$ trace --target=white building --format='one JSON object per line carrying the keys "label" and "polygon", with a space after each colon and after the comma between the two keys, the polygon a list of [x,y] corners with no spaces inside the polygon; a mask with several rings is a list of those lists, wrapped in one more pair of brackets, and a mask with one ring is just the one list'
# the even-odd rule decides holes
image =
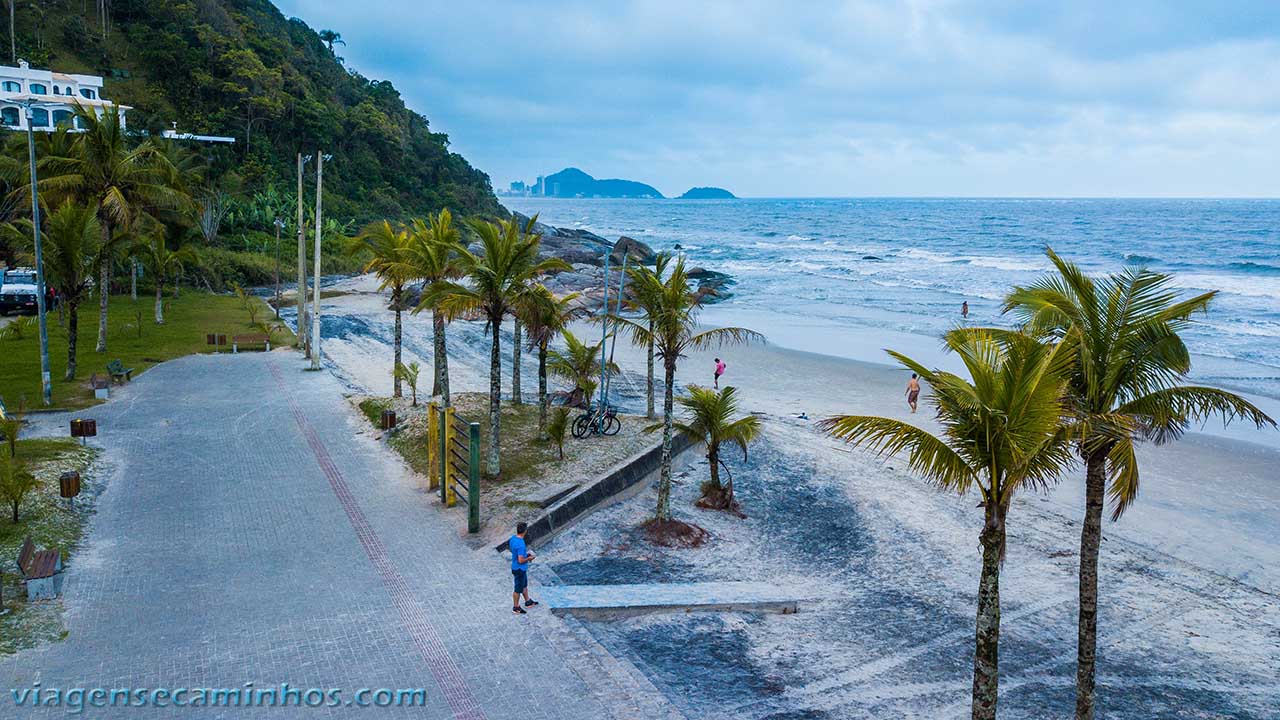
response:
{"label": "white building", "polygon": [[[73,122],[76,104],[99,113],[117,104],[101,97],[103,81],[100,76],[67,74],[31,68],[27,62],[20,60],[18,67],[0,66],[0,124],[12,130],[26,130],[28,126],[24,106],[30,103],[32,110],[31,125],[34,130],[51,130],[59,124]],[[119,105],[122,127],[128,106]]]}

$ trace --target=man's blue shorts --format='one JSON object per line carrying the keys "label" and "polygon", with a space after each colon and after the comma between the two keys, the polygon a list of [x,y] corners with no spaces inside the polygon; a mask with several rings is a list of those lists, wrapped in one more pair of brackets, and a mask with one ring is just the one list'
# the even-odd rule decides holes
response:
{"label": "man's blue shorts", "polygon": [[528,582],[527,571],[523,570],[512,570],[514,581],[514,588],[513,592],[517,593],[521,593],[527,588]]}

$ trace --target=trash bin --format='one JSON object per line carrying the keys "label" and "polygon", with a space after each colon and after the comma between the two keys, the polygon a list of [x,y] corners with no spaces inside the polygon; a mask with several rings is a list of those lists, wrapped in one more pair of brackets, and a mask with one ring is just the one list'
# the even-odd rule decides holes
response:
{"label": "trash bin", "polygon": [[381,416],[381,428],[385,430],[393,429],[396,425],[396,414],[394,410],[388,409],[382,411]]}
{"label": "trash bin", "polygon": [[81,488],[81,478],[79,472],[75,471],[70,471],[60,474],[59,481],[60,497],[68,499],[76,497],[80,494]]}

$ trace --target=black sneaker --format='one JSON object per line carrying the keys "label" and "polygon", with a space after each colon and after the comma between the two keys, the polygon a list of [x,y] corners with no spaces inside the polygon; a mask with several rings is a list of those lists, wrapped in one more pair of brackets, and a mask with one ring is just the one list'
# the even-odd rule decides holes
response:
{"label": "black sneaker", "polygon": [[513,606],[512,611],[515,614],[528,614],[525,610],[517,605],[518,606]]}
{"label": "black sneaker", "polygon": [[540,604],[538,601],[530,599],[525,602],[524,605],[526,607],[532,607]]}

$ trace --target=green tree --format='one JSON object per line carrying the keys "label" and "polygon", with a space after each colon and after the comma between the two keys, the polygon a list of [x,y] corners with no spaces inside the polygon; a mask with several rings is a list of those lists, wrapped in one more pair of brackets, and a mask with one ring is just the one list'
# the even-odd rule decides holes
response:
{"label": "green tree", "polygon": [[1181,385],[1191,367],[1190,355],[1179,334],[1192,324],[1192,314],[1206,311],[1216,291],[1179,300],[1168,275],[1134,268],[1095,280],[1050,250],[1046,251],[1057,272],[1025,287],[1014,288],[1004,306],[1027,323],[1029,329],[1051,338],[1071,338],[1078,348],[1079,360],[1068,387],[1079,440],[1077,450],[1085,465],[1085,509],[1080,548],[1079,606],[1076,717],[1082,720],[1095,716],[1095,689],[1098,561],[1102,531],[1102,513],[1107,493],[1112,499],[1112,519],[1116,521],[1137,497],[1140,475],[1134,446],[1144,439],[1160,444],[1179,437],[1191,422],[1217,414],[1227,422],[1242,418],[1260,427],[1276,423],[1254,405],[1234,394],[1214,388]]}
{"label": "green tree", "polygon": [[1023,488],[1046,488],[1072,459],[1063,400],[1074,357],[1070,343],[1046,344],[1026,335],[975,330],[954,330],[945,337],[945,347],[960,357],[973,381],[940,370],[931,370],[896,351],[889,354],[932,386],[941,437],[899,420],[869,416],[835,416],[819,424],[837,438],[890,455],[906,452],[910,468],[941,488],[963,495],[976,488],[985,515],[981,534],[982,566],[978,592],[971,716],[976,720],[995,720],[998,695],[998,650],[1000,630],[1000,567],[1004,556],[1007,514],[1015,492]]}
{"label": "green tree", "polygon": [[557,446],[559,459],[564,460],[564,451],[563,449],[566,438],[566,434],[569,424],[569,408],[562,406],[557,408],[551,417],[546,429],[548,438]]}
{"label": "green tree", "polygon": [[[634,287],[626,301],[629,308],[642,311],[647,319],[648,333],[644,341],[646,349],[646,418],[655,419],[655,351],[652,315],[650,311],[650,298],[641,293],[636,293]],[[653,269],[638,266],[635,271],[646,274],[652,273],[658,279],[658,284],[645,284],[645,288],[655,288],[661,284],[662,276],[673,256],[666,251],[657,253]]]}
{"label": "green tree", "polygon": [[101,238],[98,255],[99,328],[96,352],[105,352],[107,348],[107,313],[113,254],[126,237],[116,230],[128,230],[139,217],[149,209],[184,206],[190,199],[171,185],[172,171],[164,157],[149,142],[133,147],[124,129],[118,106],[113,106],[100,114],[77,104],[76,117],[84,132],[78,133],[68,156],[46,158],[45,163],[52,174],[39,184],[55,196],[76,198],[94,208],[98,218]]}
{"label": "green tree", "polygon": [[370,257],[364,268],[364,272],[373,272],[381,281],[380,290],[391,289],[390,307],[394,313],[393,357],[393,397],[402,397],[402,375],[395,371],[402,366],[402,313],[406,308],[404,304],[404,292],[406,287],[414,278],[414,268],[405,260],[412,241],[409,230],[403,227],[395,228],[388,221],[384,220],[369,225],[350,245],[351,254],[367,253]]}
{"label": "green tree", "polygon": [[431,309],[433,336],[433,396],[440,396],[447,407],[450,403],[446,326],[448,317],[441,309],[441,296],[430,291],[438,284],[455,280],[462,276],[463,270],[460,260],[459,232],[452,222],[452,216],[448,209],[443,209],[427,221],[416,219],[411,222],[409,243],[404,253],[408,274],[425,284],[419,303],[411,310],[414,315],[425,309]]}
{"label": "green tree", "polygon": [[176,285],[176,279],[185,269],[187,265],[198,263],[198,255],[192,247],[183,247],[173,251],[169,248],[162,233],[156,232],[147,240],[134,246],[134,253],[151,274],[155,283],[155,324],[164,324],[163,305],[163,292],[166,280],[173,277]]}
{"label": "green tree", "polygon": [[522,300],[519,311],[528,330],[528,342],[531,349],[536,349],[538,353],[538,395],[539,411],[538,428],[540,436],[545,436],[549,402],[547,387],[547,373],[548,349],[551,339],[566,329],[570,321],[582,312],[582,308],[575,303],[579,293],[573,293],[563,296],[557,296],[539,282]]}
{"label": "green tree", "polygon": [[39,482],[26,468],[25,464],[18,458],[0,454],[0,499],[10,504],[12,511],[12,522],[16,524],[20,519],[19,512],[20,506],[28,494],[39,486]]}
{"label": "green tree", "polygon": [[[65,306],[68,320],[67,333],[67,365],[63,380],[74,380],[77,370],[78,311],[81,303],[87,296],[93,281],[94,270],[101,261],[98,256],[101,248],[99,238],[100,228],[93,208],[66,201],[57,210],[47,215],[42,241],[44,268],[47,284],[57,290],[61,301]],[[32,222],[24,219],[16,222],[10,231],[26,238],[32,237]]]}
{"label": "green tree", "polygon": [[398,378],[403,380],[410,387],[412,396],[412,406],[417,407],[417,389],[421,366],[416,362],[412,362],[407,365],[402,364],[398,364],[395,371]]}
{"label": "green tree", "polygon": [[568,269],[568,264],[557,258],[539,260],[540,236],[532,231],[536,218],[523,227],[516,220],[486,221],[477,219],[467,222],[478,238],[483,250],[482,255],[475,255],[465,248],[458,247],[460,270],[470,282],[466,285],[453,281],[439,281],[428,295],[428,305],[437,304],[447,317],[480,316],[487,321],[486,328],[491,337],[489,414],[490,418],[490,438],[487,463],[489,476],[499,476],[501,471],[500,428],[501,365],[500,329],[504,318],[515,313],[521,297],[538,277],[550,271]]}
{"label": "green tree", "polygon": [[[737,392],[733,386],[727,386],[720,390],[693,385],[688,385],[688,395],[677,399],[689,418],[686,422],[674,421],[673,427],[691,439],[706,446],[710,472],[710,480],[702,486],[702,498],[698,504],[715,509],[734,509],[736,505],[732,476],[721,456],[721,446],[727,442],[741,448],[745,461],[749,444],[759,436],[761,429],[760,420],[752,415],[735,418],[738,413]],[[721,483],[720,469],[723,465],[728,477],[728,483]],[[663,426],[659,424],[648,427],[646,431],[655,431]]]}
{"label": "green tree", "polygon": [[17,411],[7,411],[4,404],[0,401],[0,433],[4,438],[7,444],[9,457],[16,457],[17,451],[17,442],[23,425],[24,409],[20,406]]}
{"label": "green tree", "polygon": [[[580,398],[588,404],[598,387],[602,341],[591,345],[584,344],[569,329],[565,328],[560,331],[566,345],[563,350],[553,349],[549,351],[546,369],[551,375],[564,379],[572,384],[570,397],[576,399]],[[608,361],[605,366],[606,379],[619,373],[618,365]]]}
{"label": "green tree", "polygon": [[664,372],[663,435],[660,474],[655,518],[660,522],[671,521],[670,500],[672,452],[674,378],[679,358],[690,350],[698,350],[725,345],[765,340],[763,335],[741,327],[715,328],[698,332],[697,315],[701,307],[703,294],[691,290],[684,259],[680,257],[665,280],[647,268],[629,268],[632,291],[648,305],[646,323],[620,317],[612,318],[619,328],[629,333],[635,345],[653,343],[657,356],[663,360]]}

